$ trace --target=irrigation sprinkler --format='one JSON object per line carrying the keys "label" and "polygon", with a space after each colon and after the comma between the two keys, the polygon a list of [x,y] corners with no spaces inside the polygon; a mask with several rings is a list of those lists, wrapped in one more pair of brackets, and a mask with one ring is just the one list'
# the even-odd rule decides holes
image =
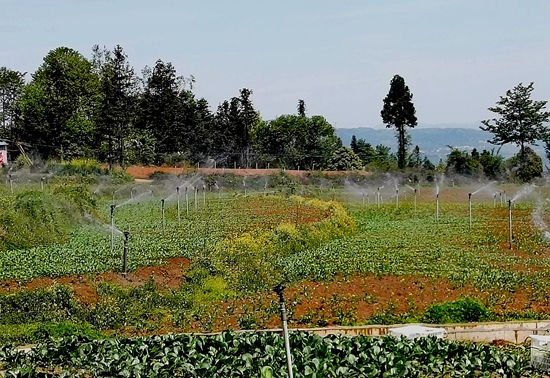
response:
{"label": "irrigation sprinkler", "polygon": [[203,185],[203,204],[206,205],[206,187],[207,186]]}
{"label": "irrigation sprinkler", "polygon": [[128,248],[128,244],[130,233],[129,231],[125,231],[123,232],[124,238],[123,250],[122,273],[124,275],[126,275],[127,271],[127,262]]}
{"label": "irrigation sprinkler", "polygon": [[134,199],[134,192],[136,189],[136,187],[132,187],[130,192],[131,196],[131,199]]}
{"label": "irrigation sprinkler", "polygon": [[166,227],[165,218],[165,198],[161,199],[161,204],[162,222],[162,227],[163,233],[164,235]]}
{"label": "irrigation sprinkler", "polygon": [[194,189],[194,208],[196,212],[198,209],[198,189],[196,186]]}
{"label": "irrigation sprinkler", "polygon": [[472,227],[472,202],[471,197],[472,199],[472,193],[469,193],[468,195],[469,213],[469,228],[471,231]]}
{"label": "irrigation sprinkler", "polygon": [[114,211],[116,207],[116,205],[115,204],[111,204],[110,207],[110,212],[111,230],[111,236],[110,240],[111,248],[111,253],[113,252],[114,246],[114,228],[115,230],[114,223]]}
{"label": "irrigation sprinkler", "polygon": [[11,173],[9,175],[9,182],[11,194],[15,193],[14,192],[13,185],[13,181]]}
{"label": "irrigation sprinkler", "polygon": [[496,208],[496,193],[494,193],[493,196],[493,207]]}
{"label": "irrigation sprinkler", "polygon": [[281,319],[283,326],[283,332],[287,362],[289,377],[293,378],[293,373],[292,360],[289,341],[289,335],[287,323],[287,317],[284,297],[283,293],[285,289],[285,286],[279,284],[273,288],[275,292],[279,297],[280,310],[281,314]]}
{"label": "irrigation sprinkler", "polygon": [[414,214],[416,218],[417,215],[417,189],[414,189]]}
{"label": "irrigation sprinkler", "polygon": [[188,187],[185,187],[185,191],[186,207],[186,214],[188,218],[189,215],[189,200],[188,191]]}
{"label": "irrigation sprinkler", "polygon": [[243,182],[244,194],[246,197],[247,193],[246,183],[244,179]]}
{"label": "irrigation sprinkler", "polygon": [[439,191],[436,195],[436,220],[439,221]]}
{"label": "irrigation sprinkler", "polygon": [[381,204],[380,202],[381,198],[380,197],[380,187],[378,187],[377,190],[377,204],[379,209]]}
{"label": "irrigation sprinkler", "polygon": [[362,195],[362,203],[364,206],[365,202],[365,193],[361,193]]}
{"label": "irrigation sprinkler", "polygon": [[503,198],[505,204],[507,201],[506,191],[504,189],[503,192]]}
{"label": "irrigation sprinkler", "polygon": [[512,249],[513,247],[513,242],[512,223],[512,199],[508,200],[508,206],[509,224],[509,248]]}
{"label": "irrigation sprinkler", "polygon": [[181,218],[180,201],[180,186],[176,187],[177,205],[177,209],[178,225],[182,224],[181,223]]}
{"label": "irrigation sprinkler", "polygon": [[396,188],[396,209],[400,208],[399,207],[399,190],[400,189]]}
{"label": "irrigation sprinkler", "polygon": [[370,206],[370,200],[369,195],[370,194],[366,193],[367,202],[367,206]]}
{"label": "irrigation sprinkler", "polygon": [[44,183],[45,177],[41,177],[41,190],[44,190]]}

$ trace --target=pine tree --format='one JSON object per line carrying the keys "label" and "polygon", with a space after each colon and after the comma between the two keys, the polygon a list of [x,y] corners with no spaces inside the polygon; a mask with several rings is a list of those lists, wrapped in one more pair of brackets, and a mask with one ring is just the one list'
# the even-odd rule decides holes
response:
{"label": "pine tree", "polygon": [[415,114],[415,107],[411,100],[413,96],[409,89],[405,84],[405,80],[400,75],[395,75],[390,83],[390,89],[388,94],[384,99],[384,104],[381,113],[381,117],[387,128],[395,127],[398,140],[398,167],[401,169],[405,168],[406,162],[406,152],[408,140],[405,127],[413,127],[417,125],[417,118]]}

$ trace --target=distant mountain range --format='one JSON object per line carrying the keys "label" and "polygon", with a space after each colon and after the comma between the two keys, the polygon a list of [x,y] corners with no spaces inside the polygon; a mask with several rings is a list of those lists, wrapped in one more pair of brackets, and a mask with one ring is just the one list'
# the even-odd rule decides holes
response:
{"label": "distant mountain range", "polygon": [[[471,151],[474,147],[480,152],[485,149],[490,151],[494,148],[496,152],[500,148],[487,142],[492,139],[493,135],[478,128],[471,128],[469,125],[465,127],[448,127],[418,128],[408,129],[411,136],[412,147],[418,145],[420,149],[434,164],[438,163],[440,158],[444,160],[450,151],[449,145],[462,150]],[[395,135],[394,129],[382,128],[384,129],[362,128],[338,128],[337,134],[342,140],[345,146],[349,146],[353,134],[358,139],[364,139],[374,146],[381,144],[391,147],[391,152],[397,152],[397,141]],[[519,149],[514,145],[505,145],[500,149],[500,154],[506,158],[513,156]],[[546,161],[544,149],[539,143],[539,146],[530,146]]]}

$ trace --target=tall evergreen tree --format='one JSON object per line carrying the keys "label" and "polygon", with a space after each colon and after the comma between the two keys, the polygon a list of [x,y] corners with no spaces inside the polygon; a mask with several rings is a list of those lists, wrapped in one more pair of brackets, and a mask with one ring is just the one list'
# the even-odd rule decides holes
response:
{"label": "tall evergreen tree", "polygon": [[550,139],[550,135],[544,123],[550,121],[550,112],[544,111],[547,101],[532,101],[531,94],[534,89],[534,83],[531,82],[527,87],[521,83],[512,89],[507,91],[505,96],[501,96],[499,101],[497,101],[496,106],[487,109],[500,117],[481,121],[484,126],[480,126],[480,129],[493,133],[494,137],[489,143],[499,145],[514,143],[520,147],[520,154],[523,155],[525,144],[531,144],[535,145],[536,140],[541,140]]}
{"label": "tall evergreen tree", "polygon": [[352,135],[351,141],[350,144],[350,148],[351,148],[353,152],[357,154],[358,150],[357,139],[355,135]]}
{"label": "tall evergreen tree", "polygon": [[98,69],[100,77],[100,86],[101,92],[98,115],[97,129],[99,142],[107,141],[107,156],[110,167],[115,160],[122,166],[125,162],[125,142],[130,135],[134,118],[137,95],[137,83],[133,68],[129,64],[127,57],[121,46],[117,45],[111,53],[104,50],[102,53],[96,45],[94,49],[95,61],[99,60],[99,54],[104,56],[103,63]]}
{"label": "tall evergreen tree", "polygon": [[93,71],[91,63],[75,50],[65,47],[61,47],[49,52],[44,59],[43,63],[32,76],[32,80],[25,88],[18,104],[18,110],[20,114],[15,130],[15,138],[28,142],[56,146],[43,151],[46,156],[75,157],[96,155],[93,149],[93,141],[95,133],[94,113],[97,105],[99,90],[99,78]]}
{"label": "tall evergreen tree", "polygon": [[302,117],[306,117],[306,111],[307,111],[305,102],[303,99],[299,99],[298,101],[297,110],[298,115]]}
{"label": "tall evergreen tree", "polygon": [[20,72],[9,69],[6,67],[0,67],[0,136],[11,137],[12,127],[15,121],[16,105],[23,91],[25,84],[24,78],[25,74]]}
{"label": "tall evergreen tree", "polygon": [[176,74],[176,70],[171,63],[165,63],[161,60],[158,60],[148,76],[144,77],[145,83],[144,92],[140,101],[140,114],[139,127],[150,132],[155,140],[155,151],[158,153],[174,153],[180,151],[183,147],[182,141],[185,130],[181,119],[182,105],[179,97],[181,80]]}
{"label": "tall evergreen tree", "polygon": [[405,84],[405,80],[400,75],[395,75],[390,82],[390,89],[387,96],[383,100],[384,104],[381,113],[382,119],[387,128],[395,127],[398,143],[398,168],[402,169],[406,166],[407,138],[406,127],[413,127],[417,125],[417,120],[415,108],[412,99],[413,95]]}

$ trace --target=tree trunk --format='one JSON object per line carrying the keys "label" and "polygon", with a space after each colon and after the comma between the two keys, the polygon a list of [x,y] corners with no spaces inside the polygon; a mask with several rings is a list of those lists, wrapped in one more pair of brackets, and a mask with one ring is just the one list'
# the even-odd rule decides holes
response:
{"label": "tree trunk", "polygon": [[397,128],[399,136],[398,157],[398,168],[400,169],[404,169],[406,164],[405,163],[405,137],[404,126],[399,126]]}

